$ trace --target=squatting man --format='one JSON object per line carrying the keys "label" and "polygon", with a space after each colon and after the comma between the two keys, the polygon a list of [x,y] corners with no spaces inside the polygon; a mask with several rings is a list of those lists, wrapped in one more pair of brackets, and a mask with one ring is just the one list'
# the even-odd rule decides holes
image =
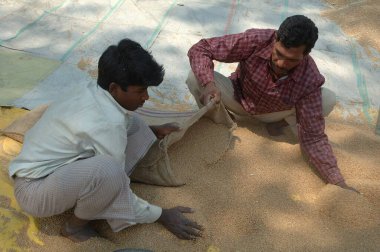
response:
{"label": "squatting man", "polygon": [[[320,73],[310,53],[318,38],[318,30],[313,21],[302,15],[295,15],[285,19],[278,30],[270,29],[251,29],[241,33],[206,39],[201,40],[190,48],[188,55],[192,71],[189,74],[187,81],[188,86],[200,107],[206,105],[212,98],[216,102],[222,101],[228,111],[241,116],[251,116],[265,123],[269,134],[275,136],[282,134],[284,127],[289,126],[294,134],[298,137],[302,150],[308,157],[311,163],[317,170],[323,179],[329,183],[358,192],[357,190],[347,185],[341,173],[326,134],[324,117],[331,112],[336,102],[335,93],[323,86],[325,79]],[[228,63],[237,62],[238,66],[233,74],[228,78],[214,71],[213,60]]]}

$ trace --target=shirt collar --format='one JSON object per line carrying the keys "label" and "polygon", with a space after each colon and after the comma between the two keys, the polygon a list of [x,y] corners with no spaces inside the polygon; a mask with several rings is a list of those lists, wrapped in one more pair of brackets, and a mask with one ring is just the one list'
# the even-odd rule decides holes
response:
{"label": "shirt collar", "polygon": [[259,49],[255,54],[257,56],[265,60],[266,60],[270,61],[273,47],[275,42],[275,37],[274,33],[269,44],[268,45],[264,47]]}
{"label": "shirt collar", "polygon": [[310,56],[308,55],[306,55],[297,67],[291,72],[290,77],[297,82],[299,81],[304,73],[305,66],[307,66],[307,63]]}
{"label": "shirt collar", "polygon": [[92,83],[91,87],[95,89],[93,90],[101,96],[105,98],[105,102],[106,101],[110,103],[118,109],[121,113],[125,114],[129,114],[129,111],[124,108],[117,103],[117,102],[108,91],[105,90],[101,87],[95,83]]}

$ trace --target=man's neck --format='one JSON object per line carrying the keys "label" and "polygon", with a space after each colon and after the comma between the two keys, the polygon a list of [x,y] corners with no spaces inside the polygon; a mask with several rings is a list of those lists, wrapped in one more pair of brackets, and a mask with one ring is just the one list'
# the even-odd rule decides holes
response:
{"label": "man's neck", "polygon": [[289,74],[287,73],[276,73],[275,69],[274,71],[273,63],[271,62],[269,67],[269,71],[273,81],[275,82],[280,79],[287,76]]}

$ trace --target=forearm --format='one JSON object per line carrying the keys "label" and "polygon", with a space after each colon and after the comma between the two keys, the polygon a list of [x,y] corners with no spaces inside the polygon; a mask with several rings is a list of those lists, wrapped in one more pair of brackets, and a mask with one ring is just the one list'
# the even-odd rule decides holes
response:
{"label": "forearm", "polygon": [[323,136],[319,141],[309,142],[301,141],[301,148],[307,157],[309,161],[318,172],[325,181],[332,184],[336,184],[340,182],[344,182],[344,178],[341,174],[340,169],[338,168],[336,159],[333,153],[330,145],[328,142],[327,137]]}
{"label": "forearm", "polygon": [[210,82],[214,81],[214,73],[213,75],[214,68],[213,57],[208,44],[205,40],[201,40],[190,48],[188,55],[191,68],[195,76],[202,86]]}
{"label": "forearm", "polygon": [[336,184],[344,180],[337,165],[337,162],[332,150],[331,146],[328,141],[327,135],[325,133],[325,123],[322,106],[322,96],[321,89],[319,88],[307,96],[297,102],[296,107],[298,130],[298,134],[301,147],[311,163],[317,170],[324,180],[332,184]]}

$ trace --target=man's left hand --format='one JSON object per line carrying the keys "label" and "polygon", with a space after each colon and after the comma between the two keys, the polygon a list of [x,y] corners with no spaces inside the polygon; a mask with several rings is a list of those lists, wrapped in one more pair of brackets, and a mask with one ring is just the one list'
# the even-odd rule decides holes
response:
{"label": "man's left hand", "polygon": [[344,182],[346,181],[343,181],[336,184],[336,185],[341,187],[341,188],[353,191],[359,194],[360,194],[360,192],[354,188],[349,186]]}
{"label": "man's left hand", "polygon": [[158,139],[162,139],[167,135],[168,135],[173,132],[181,130],[178,124],[176,123],[167,123],[162,125],[150,126],[150,127]]}
{"label": "man's left hand", "polygon": [[168,209],[162,209],[162,213],[157,222],[161,224],[172,233],[181,239],[190,240],[194,240],[197,238],[202,236],[203,227],[195,222],[187,218],[183,213],[192,213],[195,211],[188,207],[179,206],[174,208]]}

